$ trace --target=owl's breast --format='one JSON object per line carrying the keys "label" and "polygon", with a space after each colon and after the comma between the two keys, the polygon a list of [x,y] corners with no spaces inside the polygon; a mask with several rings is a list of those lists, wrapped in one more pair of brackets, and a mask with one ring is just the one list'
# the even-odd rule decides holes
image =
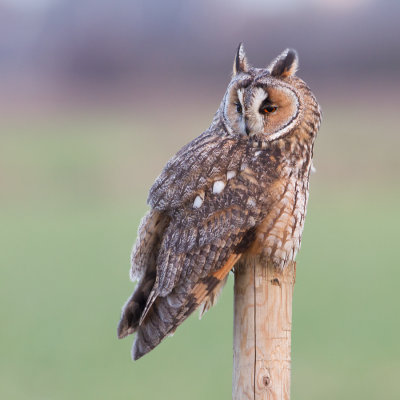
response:
{"label": "owl's breast", "polygon": [[300,247],[302,233],[303,231],[308,195],[308,179],[284,178],[280,178],[272,184],[269,189],[271,202],[268,207],[266,215],[256,229],[255,240],[249,250],[250,254],[259,254],[265,257],[274,263],[277,267],[284,268],[288,262],[294,259]]}

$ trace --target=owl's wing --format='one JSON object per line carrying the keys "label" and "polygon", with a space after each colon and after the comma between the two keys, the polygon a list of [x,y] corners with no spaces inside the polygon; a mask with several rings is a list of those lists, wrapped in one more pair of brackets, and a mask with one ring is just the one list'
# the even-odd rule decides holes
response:
{"label": "owl's wing", "polygon": [[[180,165],[180,169],[190,161],[192,166],[181,176],[181,180],[173,178],[167,166],[160,178],[162,185],[156,183],[151,192],[149,200],[151,206],[170,216],[170,222],[164,233],[157,260],[157,274],[154,286],[141,316],[132,356],[137,359],[152,349],[167,335],[171,334],[199,305],[205,301],[226,276],[240,256],[254,240],[255,228],[263,216],[261,209],[256,206],[261,193],[257,180],[247,168],[242,169],[242,159],[247,159],[246,148],[231,150],[239,144],[227,141],[222,143],[219,137],[220,146],[224,147],[225,151],[216,145],[213,150],[218,149],[219,161],[210,156],[211,160],[203,159],[204,165],[198,161],[203,158],[203,153],[197,150],[197,162],[185,153],[176,158],[175,165]],[[192,186],[190,190],[182,187],[186,182]],[[232,164],[233,152],[236,158],[236,165]],[[199,187],[194,186],[192,180],[201,183]],[[210,141],[205,145],[209,154]],[[187,174],[193,176],[193,180],[187,179]],[[219,173],[212,172],[218,167]],[[213,165],[215,161],[219,167]]]}
{"label": "owl's wing", "polygon": [[[253,226],[255,216],[245,208],[253,182],[243,181],[243,176],[238,176],[244,166],[243,160],[248,158],[248,143],[243,137],[221,136],[205,132],[179,152],[168,163],[150,191],[148,202],[153,209],[169,214],[172,220],[164,236],[158,260],[156,284],[150,300],[160,295],[166,296],[176,284],[183,269],[189,276],[193,268],[188,263],[186,256],[194,247],[205,248],[205,253],[213,250],[213,246],[217,248],[230,247],[237,238],[231,235],[241,234]],[[142,316],[143,319],[151,304],[151,300]]]}
{"label": "owl's wing", "polygon": [[[165,232],[157,262],[157,275],[155,283],[141,316],[133,349],[133,358],[138,359],[156,346],[168,335],[172,334],[179,325],[199,306],[210,297],[216,288],[225,278],[242,254],[254,240],[255,226],[261,219],[260,212],[255,208],[246,207],[246,200],[240,205],[236,203],[222,206],[217,200],[217,194],[211,194],[209,199],[204,199],[204,209],[188,209],[173,218]],[[232,192],[236,190],[233,180],[225,188],[227,197],[233,196]],[[240,197],[236,197],[236,202],[240,201]]]}

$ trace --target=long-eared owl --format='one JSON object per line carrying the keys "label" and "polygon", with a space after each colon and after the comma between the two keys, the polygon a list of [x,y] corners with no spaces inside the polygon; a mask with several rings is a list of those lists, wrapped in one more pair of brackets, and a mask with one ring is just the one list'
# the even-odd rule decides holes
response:
{"label": "long-eared owl", "polygon": [[118,338],[137,332],[131,356],[136,360],[147,353],[169,335],[200,305],[202,314],[213,305],[227,278],[228,274],[240,257],[256,253],[282,269],[294,259],[299,249],[305,218],[314,141],[321,122],[321,112],[317,101],[305,82],[295,75],[299,63],[295,50],[286,49],[266,68],[255,68],[249,65],[241,43],[234,60],[233,75],[220,106],[207,130],[180,150],[167,164],[151,188],[148,199],[150,210],[141,222],[132,255],[131,279],[139,282],[124,307],[118,329]]}

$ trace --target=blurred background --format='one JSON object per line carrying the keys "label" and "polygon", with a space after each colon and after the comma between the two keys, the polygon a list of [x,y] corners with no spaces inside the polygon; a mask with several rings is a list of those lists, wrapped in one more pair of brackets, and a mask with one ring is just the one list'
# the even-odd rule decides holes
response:
{"label": "blurred background", "polygon": [[244,41],[249,60],[256,66],[265,66],[286,47],[298,49],[300,60],[299,76],[306,80],[320,102],[325,115],[315,149],[316,174],[312,175],[310,203],[298,265],[294,301],[292,389],[293,399],[399,399],[400,350],[398,229],[400,221],[399,97],[400,81],[400,3],[395,0],[264,1],[102,0],[0,0],[0,398],[5,399],[229,399],[231,391],[232,345],[232,276],[218,304],[200,321],[194,315],[154,351],[134,364],[129,357],[133,337],[118,342],[115,336],[121,307],[134,288],[128,277],[130,251],[141,216],[146,212],[147,191],[167,160],[182,146],[207,128],[228,84],[237,43]]}

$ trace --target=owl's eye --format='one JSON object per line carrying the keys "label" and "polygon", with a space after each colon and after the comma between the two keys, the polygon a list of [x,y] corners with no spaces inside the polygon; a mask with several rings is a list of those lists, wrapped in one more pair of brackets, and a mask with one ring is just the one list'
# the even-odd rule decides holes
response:
{"label": "owl's eye", "polygon": [[240,114],[242,113],[242,107],[240,103],[238,101],[236,104],[235,102],[237,112]]}
{"label": "owl's eye", "polygon": [[266,105],[260,108],[260,113],[266,115],[264,114],[269,114],[274,112],[276,111],[278,107],[273,105]]}

